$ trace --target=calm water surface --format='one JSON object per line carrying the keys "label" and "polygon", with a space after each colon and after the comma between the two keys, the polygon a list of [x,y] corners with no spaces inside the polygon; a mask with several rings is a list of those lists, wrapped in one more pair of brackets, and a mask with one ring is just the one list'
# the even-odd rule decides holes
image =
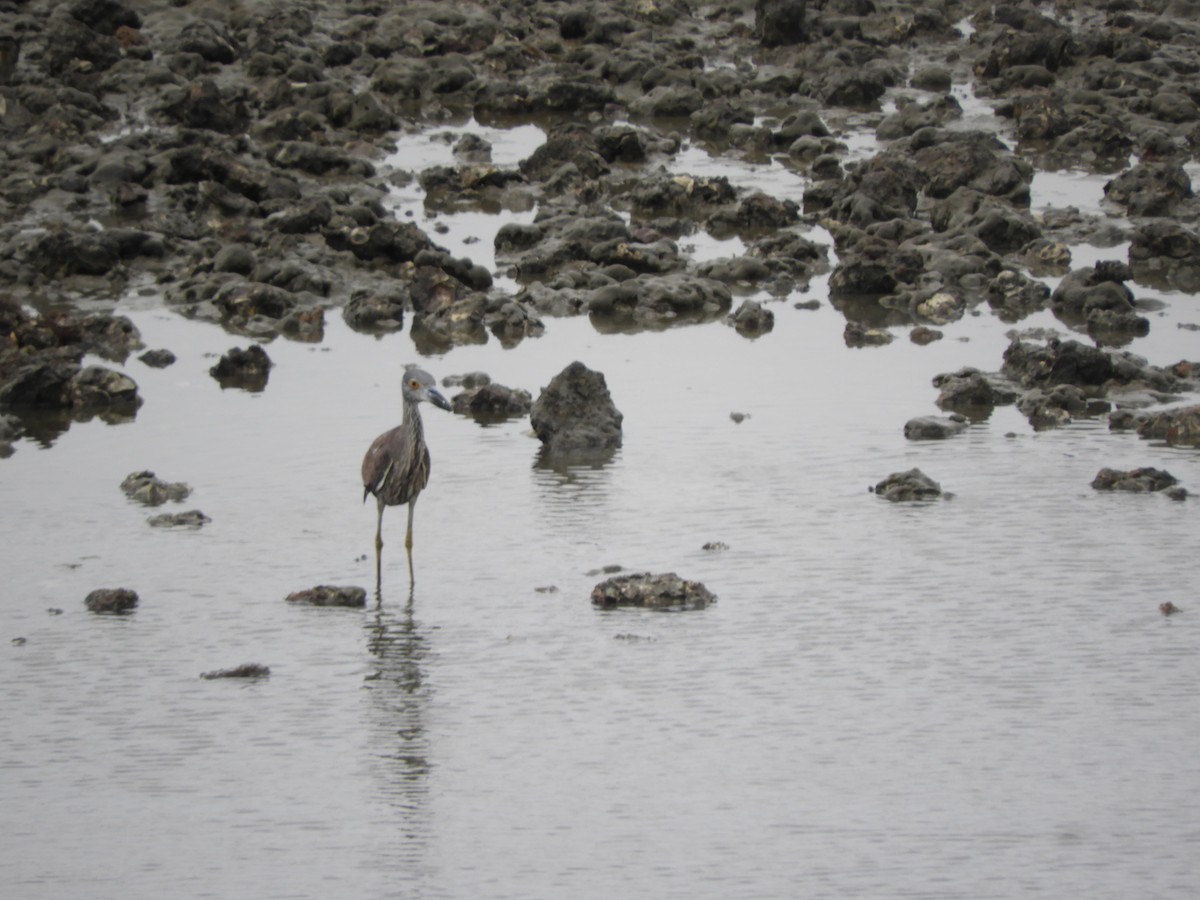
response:
{"label": "calm water surface", "polygon": [[[625,418],[624,446],[604,465],[546,467],[525,419],[488,427],[429,408],[424,414],[435,470],[416,512],[416,589],[408,593],[401,509],[386,514],[383,603],[365,611],[290,608],[284,595],[319,583],[373,585],[374,505],[361,503],[358,463],[371,438],[398,420],[402,364],[418,360],[407,333],[378,338],[353,333],[332,313],[323,344],[271,343],[271,382],[261,395],[222,389],[206,374],[216,355],[247,341],[165,311],[150,297],[126,305],[149,347],[170,347],[179,361],[163,371],[128,362],[146,402],[131,425],[76,424],[46,447],[25,440],[0,467],[0,528],[5,588],[1,596],[0,877],[6,896],[25,898],[1098,897],[1193,897],[1200,883],[1200,786],[1195,501],[1096,493],[1088,485],[1100,467],[1159,466],[1200,491],[1200,455],[1109,433],[1103,420],[1037,433],[1010,407],[949,442],[907,443],[901,431],[908,417],[937,413],[930,377],[966,365],[997,370],[1010,327],[984,313],[946,327],[944,341],[851,351],[818,279],[815,312],[775,302],[776,330],[751,342],[720,322],[641,336],[599,334],[585,319],[547,320],[547,335],[507,351],[492,342],[420,361],[438,377],[480,369],[534,394],[573,359],[602,371]],[[681,573],[719,594],[715,607],[685,614],[593,611],[587,596],[604,565]],[[118,489],[127,473],[145,468],[195,488],[185,505],[213,517],[200,531],[155,530]],[[1138,291],[1163,301],[1149,336],[1130,347],[1159,365],[1196,357],[1196,297]],[[918,465],[954,497],[927,505],[887,505],[866,490],[885,475]],[[1034,203],[1097,203],[1103,176],[1039,175]],[[93,587],[122,585],[140,592],[139,611],[120,619],[87,614],[82,599]],[[437,240],[491,262],[479,219],[438,216],[451,230]],[[200,672],[255,661],[272,668],[261,682],[201,681]],[[1186,609],[1168,620],[1156,611],[1163,599]],[[791,191],[798,177],[762,166]],[[1058,325],[1047,313],[1020,326]]]}

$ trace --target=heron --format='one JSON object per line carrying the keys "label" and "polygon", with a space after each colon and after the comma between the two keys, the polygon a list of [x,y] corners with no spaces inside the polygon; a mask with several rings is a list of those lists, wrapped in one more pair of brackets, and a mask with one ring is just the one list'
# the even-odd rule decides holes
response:
{"label": "heron", "polygon": [[424,437],[419,405],[424,400],[444,410],[451,410],[451,405],[437,389],[433,375],[414,365],[407,365],[402,384],[403,411],[401,424],[377,437],[366,452],[362,464],[363,500],[374,493],[378,508],[377,532],[375,541],[377,588],[381,582],[382,520],[385,506],[408,505],[408,520],[405,544],[407,552],[410,583],[415,582],[412,558],[414,508],[417,498],[428,482],[430,471],[430,455]]}

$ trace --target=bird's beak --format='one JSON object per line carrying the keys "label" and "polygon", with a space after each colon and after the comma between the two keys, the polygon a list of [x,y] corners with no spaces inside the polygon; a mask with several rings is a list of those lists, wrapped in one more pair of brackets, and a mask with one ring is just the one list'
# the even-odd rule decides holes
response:
{"label": "bird's beak", "polygon": [[427,391],[427,399],[436,406],[444,410],[448,411],[452,409],[450,402],[437,390],[431,387]]}

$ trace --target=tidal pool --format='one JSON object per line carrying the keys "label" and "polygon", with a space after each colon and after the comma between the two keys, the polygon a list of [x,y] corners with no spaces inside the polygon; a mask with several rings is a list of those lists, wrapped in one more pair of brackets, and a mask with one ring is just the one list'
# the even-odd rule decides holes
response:
{"label": "tidal pool", "polygon": [[[127,362],[145,401],[132,424],[76,423],[46,446],[23,440],[0,467],[4,588],[0,606],[2,884],[19,898],[207,896],[417,898],[1188,896],[1196,882],[1198,608],[1194,610],[1196,505],[1153,495],[1102,495],[1088,486],[1100,467],[1158,466],[1200,490],[1200,455],[1109,432],[1103,418],[1038,433],[1010,406],[947,442],[906,442],[904,421],[937,411],[931,377],[966,365],[998,370],[1010,327],[983,310],[945,327],[943,341],[849,350],[820,278],[805,291],[770,301],[775,330],[752,341],[720,322],[637,335],[601,334],[584,318],[547,320],[546,334],[506,350],[494,341],[420,359],[407,331],[378,338],[352,332],[333,310],[321,344],[272,341],[270,382],[261,394],[221,389],[207,373],[218,354],[247,341],[165,310],[152,295],[127,306],[148,347],[169,347],[179,360],[163,371]],[[314,584],[373,584],[374,504],[362,504],[358,464],[372,437],[398,421],[402,365],[418,361],[438,377],[477,370],[534,394],[574,359],[602,372],[625,419],[623,448],[593,466],[547,466],[525,419],[489,426],[426,408],[434,475],[416,510],[415,588],[407,586],[401,509],[386,514],[382,598],[365,610],[292,608],[283,597]],[[607,565],[700,579],[720,597],[708,610],[676,614],[593,610],[588,594]],[[195,488],[185,505],[213,518],[200,530],[154,530],[118,484],[139,468]],[[1160,294],[1150,333],[1129,348],[1161,366],[1197,356],[1195,296]],[[421,222],[442,221],[439,243],[486,258],[503,215],[427,213],[403,190],[395,200]],[[867,491],[886,474],[919,466],[954,496],[931,504],[890,505]],[[122,618],[88,614],[82,598],[101,586],[135,588],[142,605]],[[1095,197],[1095,177],[1039,174],[1038,198]],[[268,680],[203,681],[198,674],[250,661],[270,666]],[[727,256],[730,248],[698,236],[696,253]],[[1064,328],[1047,312],[1018,326]],[[742,178],[777,174],[733,162]],[[1185,611],[1166,619],[1156,607],[1168,599]]]}

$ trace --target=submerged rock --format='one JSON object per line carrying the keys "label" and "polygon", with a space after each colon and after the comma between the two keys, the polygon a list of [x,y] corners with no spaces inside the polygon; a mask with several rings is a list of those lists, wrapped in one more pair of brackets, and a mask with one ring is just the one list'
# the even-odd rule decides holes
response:
{"label": "submerged rock", "polygon": [[904,434],[907,440],[942,440],[961,433],[967,428],[967,419],[961,415],[955,414],[947,417],[927,416],[910,419],[904,426]]}
{"label": "submerged rock", "polygon": [[320,585],[312,588],[290,593],[285,600],[290,603],[302,603],[317,606],[334,606],[354,608],[366,607],[366,590],[357,586],[336,586]]}
{"label": "submerged rock", "polygon": [[542,392],[531,408],[531,425],[546,450],[552,453],[570,453],[612,449],[621,445],[623,416],[614,405],[603,374],[589,369],[577,360],[560,372]]}
{"label": "submerged rock", "polygon": [[270,670],[268,666],[255,663],[248,663],[231,668],[211,671],[200,674],[202,679],[209,680],[228,678],[261,678],[269,676]]}
{"label": "submerged rock", "polygon": [[145,470],[129,474],[121,483],[121,489],[129,498],[146,506],[158,506],[169,501],[181,502],[189,496],[192,489],[186,483],[180,482],[170,483],[156,477],[154,472]]}
{"label": "submerged rock", "polygon": [[1155,492],[1164,490],[1177,484],[1177,479],[1164,470],[1148,467],[1124,471],[1107,468],[1101,469],[1090,484],[1096,490],[1112,491],[1116,490],[1134,492]]}
{"label": "submerged rock", "polygon": [[717,599],[702,583],[683,579],[674,573],[656,574],[646,572],[615,576],[596,585],[592,590],[591,597],[592,604],[607,609],[619,607],[640,607],[661,610],[691,610],[704,608]]}
{"label": "submerged rock", "polygon": [[1020,396],[1016,404],[1019,411],[1026,416],[1032,426],[1038,430],[1069,424],[1076,418],[1098,416],[1107,413],[1111,407],[1107,401],[1088,397],[1080,387],[1068,384],[1059,384],[1045,389],[1033,388]]}
{"label": "submerged rock", "polygon": [[454,412],[472,416],[479,420],[497,420],[528,415],[532,406],[531,394],[527,391],[493,383],[488,383],[477,387],[470,388],[454,396],[452,400],[452,408]]}
{"label": "submerged rock", "polygon": [[1139,436],[1154,440],[1162,440],[1172,445],[1191,446],[1200,446],[1200,405],[1196,405],[1147,415],[1136,425]]}
{"label": "submerged rock", "polygon": [[905,472],[893,473],[875,485],[872,491],[877,495],[892,502],[917,501],[936,499],[942,495],[942,490],[939,484],[915,467]]}
{"label": "submerged rock", "polygon": [[165,368],[175,363],[176,359],[175,354],[168,350],[164,349],[152,349],[141,354],[138,359],[146,365],[153,368]]}
{"label": "submerged rock", "polygon": [[85,604],[88,610],[97,613],[112,613],[121,614],[132,611],[138,606],[139,600],[137,593],[130,589],[117,588],[113,589],[96,589],[89,593],[85,599]]}
{"label": "submerged rock", "polygon": [[272,364],[265,351],[260,345],[254,344],[245,349],[233,348],[221,357],[218,363],[210,368],[210,375],[220,383],[222,388],[237,387],[253,392],[262,391],[266,386]]}
{"label": "submerged rock", "polygon": [[190,510],[186,512],[162,514],[151,517],[146,521],[153,527],[182,527],[199,528],[213,520],[198,510]]}
{"label": "submerged rock", "polygon": [[740,305],[736,311],[728,316],[726,320],[727,324],[731,325],[742,335],[746,337],[756,337],[770,332],[774,326],[774,312],[764,308],[758,301],[746,300]]}
{"label": "submerged rock", "polygon": [[987,418],[995,406],[1011,404],[1015,401],[1019,393],[1016,387],[1002,377],[969,367],[965,367],[955,372],[938,374],[931,382],[941,391],[935,402],[940,408],[977,419]]}

